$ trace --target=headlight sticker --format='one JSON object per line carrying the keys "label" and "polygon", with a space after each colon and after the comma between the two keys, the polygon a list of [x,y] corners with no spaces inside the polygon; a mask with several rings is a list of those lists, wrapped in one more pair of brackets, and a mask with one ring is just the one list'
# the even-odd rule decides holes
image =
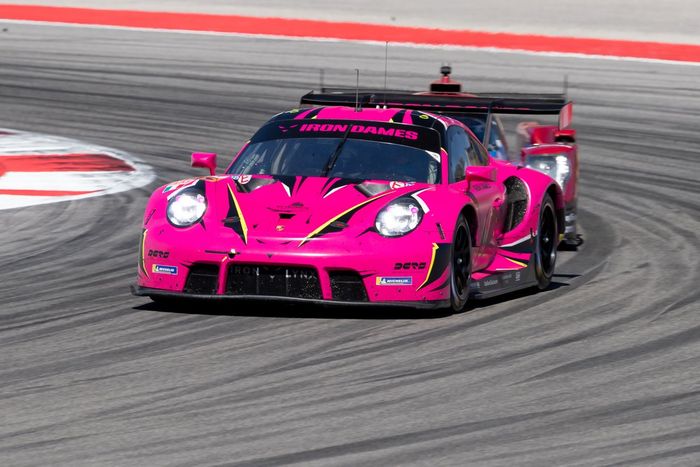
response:
{"label": "headlight sticker", "polygon": [[163,189],[162,193],[170,193],[167,198],[169,200],[183,190],[190,187],[194,186],[200,180],[196,179],[186,179],[184,180],[177,181],[168,185]]}
{"label": "headlight sticker", "polygon": [[421,190],[411,195],[411,197],[417,201],[421,206],[424,212],[424,214],[426,214],[430,212],[430,208],[428,206],[425,202],[419,195],[429,190],[431,188],[428,188]]}

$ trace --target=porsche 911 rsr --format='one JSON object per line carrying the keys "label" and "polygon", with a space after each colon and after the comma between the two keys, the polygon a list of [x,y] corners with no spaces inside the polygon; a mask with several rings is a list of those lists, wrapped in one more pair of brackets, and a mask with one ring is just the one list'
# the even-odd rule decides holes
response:
{"label": "porsche 911 rsr", "polygon": [[216,154],[194,153],[192,166],[209,168],[210,175],[172,182],[155,190],[145,209],[135,294],[160,299],[192,298],[286,300],[344,304],[463,308],[470,298],[483,298],[527,287],[547,288],[554,272],[559,239],[564,227],[564,199],[560,185],[546,174],[490,158],[485,147],[464,124],[450,117],[404,108],[353,108],[342,106],[321,106],[284,112],[273,117],[253,135],[223,172],[216,175]]}

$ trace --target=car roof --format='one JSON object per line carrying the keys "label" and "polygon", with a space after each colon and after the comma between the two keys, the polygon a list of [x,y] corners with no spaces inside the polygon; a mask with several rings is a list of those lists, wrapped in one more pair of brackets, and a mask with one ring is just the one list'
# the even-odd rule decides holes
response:
{"label": "car roof", "polygon": [[401,124],[416,125],[435,129],[440,131],[451,125],[464,126],[458,121],[449,117],[416,110],[396,108],[362,108],[358,111],[351,107],[343,106],[316,106],[311,108],[294,109],[275,115],[270,121],[310,119],[364,121],[397,123]]}

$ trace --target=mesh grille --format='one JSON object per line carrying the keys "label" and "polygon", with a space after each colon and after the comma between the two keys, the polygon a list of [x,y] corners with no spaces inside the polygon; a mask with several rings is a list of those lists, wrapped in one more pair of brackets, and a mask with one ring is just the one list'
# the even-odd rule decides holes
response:
{"label": "mesh grille", "polygon": [[504,230],[506,232],[513,230],[524,218],[526,213],[528,198],[527,189],[522,181],[516,177],[510,177],[505,182],[507,192],[506,196],[507,202],[507,209]]}
{"label": "mesh grille", "polygon": [[334,271],[329,274],[333,299],[338,301],[357,302],[364,302],[368,301],[367,293],[362,280],[359,274],[353,271]]}
{"label": "mesh grille", "polygon": [[195,264],[190,267],[189,275],[186,282],[184,292],[192,294],[199,294],[212,295],[217,293],[219,268],[217,265],[205,264]]}
{"label": "mesh grille", "polygon": [[234,264],[229,267],[226,288],[226,295],[252,295],[288,297],[310,299],[322,299],[322,294],[318,274],[314,268],[245,264]]}

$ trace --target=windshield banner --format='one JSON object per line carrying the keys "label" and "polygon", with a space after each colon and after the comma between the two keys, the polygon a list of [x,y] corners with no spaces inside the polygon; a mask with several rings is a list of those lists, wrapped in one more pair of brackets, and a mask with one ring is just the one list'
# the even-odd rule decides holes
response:
{"label": "windshield banner", "polygon": [[439,153],[440,149],[440,137],[437,130],[419,126],[386,122],[363,121],[321,120],[295,120],[291,121],[273,122],[261,128],[251,139],[251,143],[276,139],[299,138],[344,138],[347,134],[348,138],[359,139],[404,145]]}

